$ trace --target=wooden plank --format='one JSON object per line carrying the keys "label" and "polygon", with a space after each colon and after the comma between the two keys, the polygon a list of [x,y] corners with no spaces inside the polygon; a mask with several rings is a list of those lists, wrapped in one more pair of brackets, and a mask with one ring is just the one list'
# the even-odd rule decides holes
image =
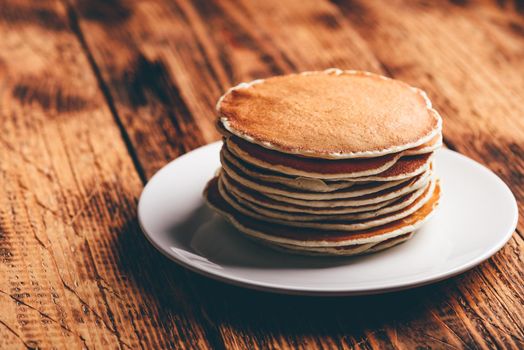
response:
{"label": "wooden plank", "polygon": [[161,257],[142,237],[136,221],[136,204],[142,185],[113,117],[76,35],[71,31],[66,7],[55,1],[9,1],[0,5],[0,150],[0,277],[0,348],[62,348],[66,349],[97,348],[207,348],[214,337],[201,326],[202,317],[188,294],[185,272]]}
{"label": "wooden plank", "polygon": [[[240,81],[287,72],[332,67],[365,69],[385,73],[383,64],[369,48],[368,39],[361,31],[371,19],[350,17],[352,24],[333,3],[311,1],[281,2],[268,0],[263,2],[239,1],[234,2],[180,1],[173,3],[152,1],[108,7],[109,18],[93,16],[83,2],[74,5],[88,47],[115,102],[116,107],[135,147],[146,143],[146,150],[137,150],[139,160],[148,177],[165,162],[185,150],[217,138],[212,128],[214,102],[225,88]],[[229,287],[201,278],[195,278],[194,292],[206,314],[217,327],[227,348],[375,348],[423,346],[437,348],[476,348],[499,347],[518,348],[522,345],[523,333],[520,317],[524,292],[517,281],[522,281],[522,239],[518,236],[494,259],[469,273],[438,285],[403,293],[375,297],[340,299],[304,298],[276,296]],[[130,108],[134,95],[133,84],[128,84],[125,72],[137,71],[134,57],[141,57],[162,67],[163,72],[148,82],[142,110]],[[161,87],[174,90],[186,107],[182,113],[168,112],[175,107],[154,94]],[[398,75],[431,91],[439,108],[448,113],[438,86],[428,86],[425,81]],[[449,120],[457,130],[452,138],[456,141],[460,128],[476,126],[458,119]],[[184,130],[171,127],[167,120],[174,119],[187,126]],[[175,136],[182,147],[170,147],[165,140]],[[200,137],[187,130],[194,121],[200,131]],[[488,161],[501,165],[498,155],[492,153]],[[455,147],[462,151],[469,151],[456,142]],[[117,13],[127,14],[123,21]],[[346,14],[352,8],[342,7]]]}

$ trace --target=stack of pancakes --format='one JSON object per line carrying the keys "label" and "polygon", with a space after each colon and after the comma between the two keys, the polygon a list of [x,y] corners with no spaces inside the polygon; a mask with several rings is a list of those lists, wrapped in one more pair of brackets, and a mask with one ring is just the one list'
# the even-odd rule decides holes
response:
{"label": "stack of pancakes", "polygon": [[209,181],[204,194],[207,202],[243,233],[274,248],[305,254],[330,255],[351,255],[379,251],[409,239],[432,214],[439,200],[440,190],[438,181],[433,174],[432,155],[442,145],[441,118],[433,108],[425,93],[402,82],[367,72],[331,70],[282,76],[241,84],[229,90],[218,102],[218,127],[225,139],[220,155],[222,166],[216,177]]}

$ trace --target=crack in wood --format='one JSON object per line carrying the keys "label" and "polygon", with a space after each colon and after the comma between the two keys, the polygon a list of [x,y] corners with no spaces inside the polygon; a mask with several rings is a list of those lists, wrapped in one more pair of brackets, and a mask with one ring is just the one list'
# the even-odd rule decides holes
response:
{"label": "crack in wood", "polygon": [[107,330],[116,336],[117,336],[116,330],[109,326],[104,318],[91,306],[82,298],[80,296],[76,290],[67,283],[65,281],[60,271],[58,264],[54,255],[50,248],[47,248],[47,250],[50,255],[53,262],[59,278],[64,288],[75,296],[81,304],[85,307],[98,319],[99,319]]}
{"label": "crack in wood", "polygon": [[18,157],[25,163],[29,165],[34,168],[48,180],[52,182],[54,180],[51,175],[47,170],[43,169],[36,164],[23,153],[16,150],[16,148],[7,141],[0,135],[0,141],[6,150],[11,152],[14,155]]}
{"label": "crack in wood", "polygon": [[[115,335],[117,335],[117,332],[112,328],[108,325],[104,318],[89,305],[85,300],[81,298],[74,288],[73,288],[66,283],[60,273],[58,273],[60,279],[65,289],[71,293],[79,300],[81,304],[85,307],[98,319],[103,323],[106,329]],[[56,260],[55,263],[56,265]]]}
{"label": "crack in wood", "polygon": [[87,252],[87,256],[95,274],[95,280],[103,302],[106,309],[107,315],[111,323],[116,337],[120,345],[125,347],[132,348],[132,347],[121,339],[120,333],[116,325],[113,312],[108,302],[107,297],[100,283],[100,275],[97,268],[92,252],[86,239],[84,242],[85,251]]}
{"label": "crack in wood", "polygon": [[437,322],[441,324],[449,331],[467,348],[468,346],[465,342],[452,328],[448,326],[446,322],[439,317],[435,312],[435,311],[430,309],[429,311],[430,313]]}
{"label": "crack in wood", "polygon": [[1,324],[11,333],[22,342],[23,345],[29,350],[34,350],[38,349],[38,346],[31,346],[11,327],[5,322],[4,321],[0,319],[0,324]]}
{"label": "crack in wood", "polygon": [[70,215],[70,219],[68,223],[66,223],[67,225],[72,226],[73,226],[76,220],[88,207],[93,198],[99,193],[101,187],[98,181],[94,189],[88,194],[87,195],[85,200],[81,207],[74,213]]}
{"label": "crack in wood", "polygon": [[366,333],[363,339],[356,343],[352,344],[352,348],[356,348],[363,344],[369,344],[369,338],[376,334],[377,333],[381,331],[379,330],[373,330],[375,331],[367,332]]}
{"label": "crack in wood", "polygon": [[22,305],[34,311],[35,311],[43,317],[58,325],[61,328],[69,333],[74,335],[80,339],[84,344],[87,348],[87,345],[85,339],[82,335],[77,333],[72,330],[66,325],[62,323],[35,307],[12,295],[2,290],[0,290],[0,294],[2,294],[12,299],[18,305]]}
{"label": "crack in wood", "polygon": [[23,204],[27,216],[27,220],[31,229],[33,236],[40,246],[44,248],[46,250],[48,250],[48,248],[46,244],[42,241],[37,233],[35,228],[34,228],[32,223],[30,219],[31,217],[30,213],[29,212],[29,208],[25,200],[24,199]]}
{"label": "crack in wood", "polygon": [[[510,311],[507,307],[503,299],[499,294],[499,291],[491,285],[490,280],[483,272],[480,277],[486,282],[486,284],[493,294],[508,317],[508,318],[512,320],[514,324],[521,333],[522,335],[523,331],[522,326],[518,324],[520,323],[515,319]],[[498,266],[490,258],[485,264],[489,265],[494,269],[502,273]],[[524,338],[511,335],[514,337],[520,342],[524,342]],[[492,322],[491,325],[496,326]],[[510,332],[506,330],[506,333]],[[510,286],[507,287],[510,288]]]}
{"label": "crack in wood", "polygon": [[[509,311],[493,286],[490,285],[490,279],[487,278],[483,272],[479,272],[480,278],[486,282],[486,286],[490,289],[497,300],[501,306],[506,312],[508,316],[515,324],[519,328],[518,324]],[[485,317],[479,314],[477,310],[471,308],[471,310],[478,318],[482,319],[485,323],[490,325],[496,328],[507,335],[511,338],[521,343],[524,343],[524,339],[514,334],[493,322],[488,321]]]}
{"label": "crack in wood", "polygon": [[449,348],[456,349],[461,349],[443,340],[426,333],[422,331],[419,333],[426,337],[443,344],[447,347]]}

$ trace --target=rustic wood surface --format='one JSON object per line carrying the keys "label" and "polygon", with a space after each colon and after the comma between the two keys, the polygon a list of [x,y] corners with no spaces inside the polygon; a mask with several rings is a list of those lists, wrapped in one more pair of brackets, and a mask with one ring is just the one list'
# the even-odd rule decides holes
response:
{"label": "rustic wood surface", "polygon": [[[524,3],[507,1],[488,2],[301,0],[170,1],[68,0],[25,1],[5,0],[0,3],[0,315],[0,348],[85,349],[141,348],[238,349],[297,348],[303,349],[466,348],[524,348]],[[156,252],[141,234],[136,217],[136,202],[145,182],[167,162],[188,151],[220,138],[213,126],[215,101],[227,87],[242,81],[276,74],[333,67],[371,70],[404,80],[427,90],[444,117],[446,145],[490,167],[511,187],[520,205],[519,228],[509,243],[495,256],[467,273],[434,285],[386,295],[346,298],[315,298],[272,295],[224,285],[185,271]]]}

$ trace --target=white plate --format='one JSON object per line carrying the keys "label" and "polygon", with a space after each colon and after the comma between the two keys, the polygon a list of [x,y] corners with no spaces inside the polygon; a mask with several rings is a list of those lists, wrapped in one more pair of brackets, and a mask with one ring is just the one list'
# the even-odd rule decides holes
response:
{"label": "white plate", "polygon": [[176,159],[155,174],[143,190],[138,207],[138,215],[141,226],[148,240],[167,257],[194,271],[224,282],[255,289],[291,294],[324,295],[347,295],[379,293],[409,288],[441,280],[468,270],[493,255],[509,240],[517,224],[517,206],[513,194],[499,178],[485,167],[453,151],[442,149],[436,155],[436,172],[441,177],[442,197],[437,213],[412,239],[396,247],[374,254],[357,257],[304,257],[277,252],[246,239],[204,204],[202,194],[205,185],[219,167],[219,152],[221,141],[200,148]]}

